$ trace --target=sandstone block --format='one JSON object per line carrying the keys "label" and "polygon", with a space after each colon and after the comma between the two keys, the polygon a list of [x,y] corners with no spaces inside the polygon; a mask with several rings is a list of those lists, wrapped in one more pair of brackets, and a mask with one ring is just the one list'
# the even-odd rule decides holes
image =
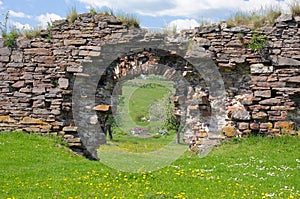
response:
{"label": "sandstone block", "polygon": [[15,120],[9,116],[0,116],[0,123],[14,123],[17,121]]}
{"label": "sandstone block", "polygon": [[288,129],[293,130],[295,127],[295,122],[279,121],[281,122],[275,122],[275,126],[274,127],[278,129]]}
{"label": "sandstone block", "polygon": [[249,123],[244,122],[240,122],[242,123],[239,123],[238,128],[240,130],[244,130],[249,129]]}
{"label": "sandstone block", "polygon": [[250,125],[250,129],[255,130],[259,130],[260,125],[257,123],[251,123]]}
{"label": "sandstone block", "polygon": [[262,120],[267,118],[268,116],[268,114],[264,112],[256,112],[258,113],[254,112],[252,114],[252,118],[256,120]]}
{"label": "sandstone block", "polygon": [[13,84],[12,83],[12,87],[16,88],[20,88],[24,86],[25,84],[25,82],[23,81],[19,81],[17,82]]}
{"label": "sandstone block", "polygon": [[45,48],[31,48],[29,49],[25,49],[24,52],[25,55],[31,55],[29,54],[38,55],[51,55],[51,51]]}
{"label": "sandstone block", "polygon": [[47,124],[47,123],[39,119],[37,119],[29,117],[24,117],[20,122],[20,124],[41,124],[39,125],[43,124]]}
{"label": "sandstone block", "polygon": [[228,137],[233,137],[238,135],[237,129],[233,126],[226,126],[222,128],[222,131],[223,135],[227,136]]}
{"label": "sandstone block", "polygon": [[259,104],[264,105],[279,105],[281,102],[281,100],[276,98],[269,98],[271,99],[266,99],[259,102]]}
{"label": "sandstone block", "polygon": [[270,98],[271,96],[271,90],[262,90],[264,91],[259,90],[257,91],[255,91],[254,94],[255,97],[261,97]]}
{"label": "sandstone block", "polygon": [[272,129],[273,128],[273,124],[270,122],[266,123],[261,123],[260,126],[261,129]]}
{"label": "sandstone block", "polygon": [[68,46],[71,45],[84,45],[85,44],[87,40],[85,39],[73,39],[69,40],[67,39],[65,40],[64,41],[64,45]]}

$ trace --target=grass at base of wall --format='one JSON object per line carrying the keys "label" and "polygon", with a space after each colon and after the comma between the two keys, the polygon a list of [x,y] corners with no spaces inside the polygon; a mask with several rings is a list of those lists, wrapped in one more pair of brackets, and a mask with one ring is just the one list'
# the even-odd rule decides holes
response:
{"label": "grass at base of wall", "polygon": [[20,198],[24,199],[35,198],[193,198],[284,198],[300,198],[300,155],[299,151],[300,145],[300,137],[269,138],[253,137],[246,139],[236,139],[226,142],[212,151],[208,156],[202,158],[192,156],[187,152],[171,165],[157,171],[142,173],[127,173],[112,169],[97,161],[90,161],[82,157],[74,155],[69,149],[65,148],[59,140],[52,138],[22,133],[0,133],[0,198]]}

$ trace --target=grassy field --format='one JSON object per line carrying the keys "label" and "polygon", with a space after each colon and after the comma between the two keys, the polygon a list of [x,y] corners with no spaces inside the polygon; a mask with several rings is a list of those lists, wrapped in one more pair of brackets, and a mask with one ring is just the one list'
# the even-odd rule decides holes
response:
{"label": "grassy field", "polygon": [[[135,173],[122,172],[106,166],[100,161],[90,161],[82,157],[73,154],[57,139],[21,133],[0,133],[0,198],[31,198],[150,198],[240,198],[300,198],[300,137],[267,138],[253,137],[246,139],[238,139],[227,142],[213,150],[209,155],[202,158],[195,156],[189,157],[191,153],[187,152],[177,160],[168,166],[156,171]],[[134,144],[128,141],[128,147]],[[155,142],[153,137],[151,142]]]}
{"label": "grassy field", "polygon": [[125,82],[122,87],[122,95],[118,98],[120,98],[117,111],[116,118],[119,129],[114,129],[114,134],[119,134],[119,130],[126,134],[130,134],[132,129],[138,127],[144,127],[148,129],[152,133],[158,132],[161,127],[162,129],[166,119],[167,114],[165,114],[167,110],[163,110],[167,107],[163,106],[168,102],[168,97],[173,95],[174,90],[173,86],[173,82],[166,81],[158,76],[147,76],[147,79],[138,78]]}

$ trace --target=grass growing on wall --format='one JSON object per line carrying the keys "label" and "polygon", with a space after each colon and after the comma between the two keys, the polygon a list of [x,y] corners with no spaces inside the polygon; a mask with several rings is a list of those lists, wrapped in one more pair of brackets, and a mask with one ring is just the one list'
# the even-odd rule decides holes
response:
{"label": "grass growing on wall", "polygon": [[300,14],[300,2],[297,0],[295,0],[291,2],[290,3],[289,5],[290,11],[294,16],[299,16]]}
{"label": "grass growing on wall", "polygon": [[77,9],[76,7],[73,7],[68,11],[67,16],[68,17],[66,17],[69,22],[69,23],[73,23],[77,18],[78,14]]}
{"label": "grass growing on wall", "polygon": [[205,158],[189,157],[189,152],[169,166],[154,172],[142,173],[127,173],[118,171],[105,166],[101,162],[91,161],[79,156],[75,156],[56,139],[21,133],[0,133],[0,198],[30,199],[35,198],[164,198],[229,198],[300,198],[300,156],[299,152],[300,144],[300,139],[294,137],[268,138],[252,137],[248,139],[238,139],[230,141],[215,149]]}
{"label": "grass growing on wall", "polygon": [[237,26],[247,26],[252,28],[255,29],[259,28],[265,25],[272,25],[275,21],[276,18],[280,16],[282,12],[280,7],[271,6],[269,7],[263,7],[258,10],[255,10],[247,12],[238,12],[232,17],[227,20],[227,22],[228,26],[232,27]]}

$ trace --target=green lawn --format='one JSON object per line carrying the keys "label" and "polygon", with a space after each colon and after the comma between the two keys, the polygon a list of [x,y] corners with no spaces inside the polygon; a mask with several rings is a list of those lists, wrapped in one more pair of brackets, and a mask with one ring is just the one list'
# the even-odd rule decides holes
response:
{"label": "green lawn", "polygon": [[[57,139],[21,133],[0,133],[0,198],[31,198],[154,198],[230,198],[300,198],[300,138],[287,137],[279,138],[259,138],[239,139],[225,143],[211,152],[208,156],[202,158],[192,156],[187,152],[172,164],[159,170],[150,172],[130,173],[116,170],[104,165],[101,161],[90,161],[82,157],[74,155]],[[127,143],[129,148],[132,144],[130,139]],[[153,137],[151,143],[155,142]]]}
{"label": "green lawn", "polygon": [[[116,118],[119,129],[115,130],[114,134],[118,134],[118,131],[122,131],[126,134],[130,134],[130,132],[133,128],[140,127],[145,127],[152,133],[156,132],[161,128],[163,128],[164,122],[167,118],[167,111],[165,104],[169,102],[167,97],[173,96],[174,89],[173,86],[173,82],[167,81],[163,79],[158,76],[147,76],[148,79],[144,79],[138,78],[123,83],[122,88],[122,95],[118,97],[121,99],[118,105],[118,109]],[[146,119],[144,122],[142,118]],[[148,120],[152,117],[151,121]]]}

